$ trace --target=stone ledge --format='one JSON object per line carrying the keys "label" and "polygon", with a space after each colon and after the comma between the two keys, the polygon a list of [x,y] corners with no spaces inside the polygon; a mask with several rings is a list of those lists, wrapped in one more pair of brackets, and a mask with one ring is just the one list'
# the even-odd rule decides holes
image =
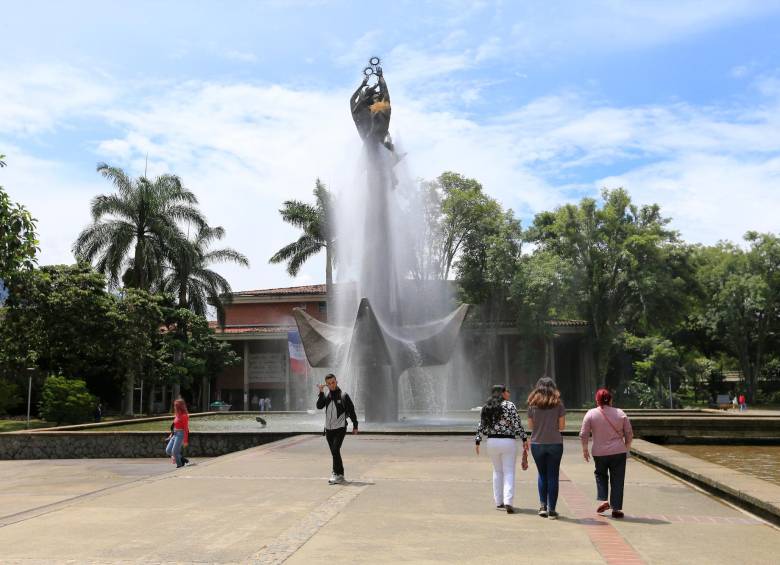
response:
{"label": "stone ledge", "polygon": [[780,487],[768,482],[720,465],[713,463],[636,438],[632,444],[631,452],[638,458],[691,482],[710,492],[750,511],[776,524],[780,524]]}
{"label": "stone ledge", "polygon": [[[93,431],[55,432],[47,432],[20,434],[0,434],[0,460],[21,459],[144,458],[165,457],[165,433],[155,432],[99,432]],[[214,457],[246,449],[300,434],[295,432],[195,432],[190,434],[187,454],[194,457]]]}

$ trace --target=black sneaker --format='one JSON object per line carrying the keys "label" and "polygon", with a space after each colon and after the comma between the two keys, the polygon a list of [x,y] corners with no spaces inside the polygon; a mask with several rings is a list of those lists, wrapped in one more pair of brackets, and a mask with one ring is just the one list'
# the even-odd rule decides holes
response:
{"label": "black sneaker", "polygon": [[511,514],[515,513],[515,511],[513,507],[511,505],[507,504],[506,503],[505,507],[507,514]]}
{"label": "black sneaker", "polygon": [[554,520],[558,519],[559,515],[556,511],[549,511],[548,514],[548,518],[552,520]]}
{"label": "black sneaker", "polygon": [[498,504],[500,505],[496,505],[496,509],[499,510],[503,510],[505,509],[505,505],[503,504]]}
{"label": "black sneaker", "polygon": [[539,516],[543,518],[547,518],[548,516],[547,508],[546,506],[542,506],[539,508],[538,515]]}

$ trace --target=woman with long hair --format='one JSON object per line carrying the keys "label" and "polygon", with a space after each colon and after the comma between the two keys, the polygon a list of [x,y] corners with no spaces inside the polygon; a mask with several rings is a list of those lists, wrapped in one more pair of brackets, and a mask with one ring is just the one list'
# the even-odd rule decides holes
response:
{"label": "woman with long hair", "polygon": [[554,380],[548,377],[541,377],[528,397],[528,424],[532,429],[531,442],[531,452],[537,467],[538,475],[538,492],[540,501],[539,516],[545,518],[558,519],[556,508],[559,488],[559,473],[563,450],[563,440],[561,432],[565,429],[565,408]]}
{"label": "woman with long hair", "polygon": [[521,424],[520,417],[514,404],[509,400],[511,392],[503,385],[496,385],[492,387],[491,394],[482,409],[476,435],[476,454],[480,455],[480,444],[482,436],[487,436],[487,450],[493,465],[493,490],[496,509],[505,509],[508,514],[514,513],[513,503],[514,489],[514,477],[517,453],[516,437],[521,437],[523,444],[523,457],[522,461],[523,469],[527,469],[527,439],[525,431]]}
{"label": "woman with long hair", "polygon": [[174,403],[174,409],[175,415],[173,425],[173,433],[166,447],[166,454],[172,457],[178,469],[184,465],[182,454],[182,446],[188,446],[189,440],[189,418],[186,403],[182,398],[177,398]]}
{"label": "woman with long hair", "polygon": [[595,473],[598,506],[596,512],[601,513],[612,509],[612,518],[623,518],[624,514],[622,510],[626,464],[627,459],[633,437],[633,432],[629,419],[622,410],[612,407],[612,394],[607,388],[601,388],[595,393],[596,408],[590,409],[585,415],[579,435],[582,443],[583,457],[586,462],[591,458],[588,449],[589,437],[593,437],[592,453],[595,465]]}

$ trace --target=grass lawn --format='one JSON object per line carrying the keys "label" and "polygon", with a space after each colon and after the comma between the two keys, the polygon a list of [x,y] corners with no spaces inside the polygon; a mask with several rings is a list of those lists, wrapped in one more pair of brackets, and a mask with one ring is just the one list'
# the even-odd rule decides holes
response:
{"label": "grass lawn", "polygon": [[[0,433],[5,432],[9,432],[27,429],[27,424],[26,420],[8,419],[0,419]],[[30,419],[30,429],[39,428],[52,427],[54,424],[37,419]]]}

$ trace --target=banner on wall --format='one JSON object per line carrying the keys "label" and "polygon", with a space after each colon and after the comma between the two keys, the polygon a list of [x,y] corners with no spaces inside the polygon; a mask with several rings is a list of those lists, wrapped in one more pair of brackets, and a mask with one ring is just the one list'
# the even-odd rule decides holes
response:
{"label": "banner on wall", "polygon": [[304,349],[302,343],[299,333],[296,331],[288,331],[288,344],[291,372],[298,374],[307,374],[307,362]]}

